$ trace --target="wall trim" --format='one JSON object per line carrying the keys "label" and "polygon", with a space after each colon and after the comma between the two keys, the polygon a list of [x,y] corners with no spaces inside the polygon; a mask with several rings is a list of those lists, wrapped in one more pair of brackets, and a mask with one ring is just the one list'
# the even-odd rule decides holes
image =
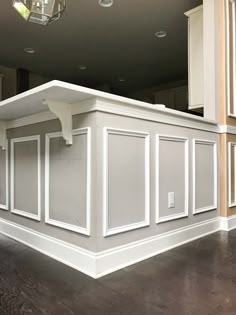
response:
{"label": "wall trim", "polygon": [[228,206],[231,207],[235,207],[236,205],[236,177],[234,180],[234,187],[235,197],[233,203],[231,200],[231,180],[231,168],[232,162],[231,157],[231,153],[232,145],[234,148],[234,174],[236,174],[235,170],[236,164],[236,142],[228,142],[228,177]]}
{"label": "wall trim", "polygon": [[[41,166],[40,145],[40,135],[35,135],[33,136],[32,136],[16,138],[11,139],[10,161],[10,180],[11,178],[10,189],[11,193],[10,194],[10,207],[11,213],[26,217],[34,220],[39,221],[41,220]],[[15,187],[14,183],[15,177],[15,172],[14,161],[15,163],[14,154],[14,147],[15,143],[27,142],[29,141],[37,141],[37,156],[38,168],[37,172],[38,176],[38,183],[37,181],[38,189],[38,197],[37,204],[38,212],[37,214],[33,214],[23,210],[15,208],[15,191],[14,187]]]}
{"label": "wall trim", "polygon": [[50,177],[49,173],[50,169],[50,139],[62,137],[62,132],[47,133],[45,136],[45,223],[62,228],[71,231],[90,236],[91,230],[91,205],[90,207],[91,201],[91,130],[90,126],[85,128],[77,129],[72,130],[72,136],[81,135],[87,135],[87,172],[86,195],[86,227],[81,227],[76,225],[70,224],[58,220],[50,219],[50,206],[49,185]]}
{"label": "wall trim", "polygon": [[43,122],[57,119],[56,115],[49,111],[46,111],[41,113],[13,120],[7,122],[7,129],[17,128],[20,127],[33,124],[39,123]]}
{"label": "wall trim", "polygon": [[[236,134],[236,127],[228,125],[219,125],[219,134],[227,133],[228,134]],[[229,116],[229,117],[233,117],[236,118],[236,116],[230,115]]]}
{"label": "wall trim", "polygon": [[[235,74],[236,68],[236,61],[235,57],[236,49],[235,35],[236,28],[235,30],[236,25],[235,14],[235,0],[225,0],[226,8],[226,53],[227,75],[227,104],[228,116],[230,117],[234,117],[235,119],[236,111],[236,94],[235,96],[236,80]],[[230,7],[228,6],[232,6],[232,29],[230,29]],[[231,62],[231,56],[230,58],[231,52],[231,33],[232,35],[233,40],[232,44],[233,56],[232,65]],[[233,92],[233,108],[234,112],[231,112],[231,92]],[[232,79],[232,83],[231,80],[231,73],[233,78]]]}
{"label": "wall trim", "polygon": [[75,246],[71,244],[39,232],[35,231],[31,229],[15,223],[8,221],[0,217],[0,233],[5,235],[38,251],[46,255],[71,267],[92,277],[95,277],[95,254],[82,248]]}
{"label": "wall trim", "polygon": [[[145,132],[136,131],[132,130],[120,129],[104,127],[103,130],[103,233],[104,237],[113,235],[129,231],[140,228],[145,227],[150,225],[150,134]],[[108,146],[109,148],[108,138],[109,134],[122,135],[124,136],[145,138],[145,208],[144,221],[126,225],[113,228],[109,230],[108,223],[109,212],[108,205],[108,185],[109,187],[108,180]]]}
{"label": "wall trim", "polygon": [[[193,209],[193,214],[199,214],[205,212],[218,209],[217,208],[217,158],[217,142],[215,141],[206,140],[198,139],[193,139],[192,142],[192,170],[193,174],[192,177],[193,197],[193,201],[192,205]],[[196,144],[200,144],[212,146],[213,148],[213,152],[214,158],[213,162],[214,172],[214,200],[213,205],[211,205],[201,208],[197,209],[196,206],[196,157],[195,152]]]}
{"label": "wall trim", "polygon": [[[160,134],[156,135],[156,223],[161,223],[178,219],[186,217],[188,217],[189,213],[189,142],[188,138],[184,137],[180,137],[169,135],[163,135]],[[160,142],[161,140],[173,142],[180,142],[185,144],[184,151],[185,159],[184,163],[185,167],[184,173],[185,181],[185,186],[184,207],[184,211],[180,213],[166,216],[162,217],[160,217],[160,211],[159,202],[160,190],[159,192],[160,186],[159,178],[160,168]]]}
{"label": "wall trim", "polygon": [[[120,101],[116,101],[103,98],[94,98],[86,100],[71,105],[72,115],[76,115],[81,114],[95,112],[100,112],[129,117],[141,120],[157,122],[177,126],[198,130],[209,131],[207,132],[218,133],[218,126],[216,121],[211,120],[167,108],[163,105],[143,103],[140,105],[141,102],[132,104]],[[50,120],[57,119],[57,117],[48,111],[14,120],[8,121],[7,125],[7,129],[33,124]],[[128,101],[134,101],[129,99],[128,99]]]}
{"label": "wall trim", "polygon": [[226,231],[230,231],[236,228],[236,215],[232,215],[234,216],[226,217],[221,217],[221,230]]}
{"label": "wall trim", "polygon": [[[6,204],[0,204],[0,210],[3,210],[8,211],[9,209],[9,157],[8,152],[9,154],[8,145],[9,147],[8,143],[8,139],[6,142],[6,147],[4,153],[5,151],[6,159],[6,176],[5,174],[6,178]],[[0,149],[1,151],[1,147]]]}
{"label": "wall trim", "polygon": [[113,272],[157,255],[166,251],[182,245],[189,242],[221,230],[221,218],[217,217],[213,219],[197,223],[159,235],[151,237],[117,247],[108,250],[95,253],[43,234],[9,221],[0,218],[0,233],[1,233],[22,243],[44,254],[69,266],[94,278],[99,278]]}

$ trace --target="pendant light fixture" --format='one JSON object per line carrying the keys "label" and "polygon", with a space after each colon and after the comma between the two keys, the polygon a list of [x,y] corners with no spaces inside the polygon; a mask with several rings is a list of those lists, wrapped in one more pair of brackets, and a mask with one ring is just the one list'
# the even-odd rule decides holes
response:
{"label": "pendant light fixture", "polygon": [[66,5],[66,0],[13,0],[13,6],[20,15],[27,21],[43,25],[47,25],[59,19],[62,15],[65,9]]}

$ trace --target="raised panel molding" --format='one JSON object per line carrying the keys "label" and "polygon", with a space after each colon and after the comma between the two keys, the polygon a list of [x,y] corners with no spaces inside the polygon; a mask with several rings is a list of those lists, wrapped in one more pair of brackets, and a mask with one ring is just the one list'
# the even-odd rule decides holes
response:
{"label": "raised panel molding", "polygon": [[[161,223],[174,220],[179,219],[186,217],[188,217],[189,211],[189,142],[188,138],[169,135],[156,135],[156,223]],[[185,167],[185,175],[184,173],[185,182],[184,211],[177,214],[160,217],[160,207],[159,203],[160,199],[159,197],[160,193],[160,182],[159,178],[160,168],[160,141],[163,141],[162,140],[166,141],[184,143],[185,145],[184,151],[185,161],[184,163]]]}
{"label": "raised panel molding", "polygon": [[[193,214],[199,214],[205,212],[218,209],[217,208],[217,145],[215,141],[211,141],[198,139],[193,139],[192,142],[192,155],[193,153],[192,161],[192,165],[193,173],[192,177],[193,195],[193,206],[192,204],[193,210]],[[196,208],[196,153],[195,149],[197,144],[212,146],[214,158],[213,157],[214,177],[214,184],[213,182],[214,190],[214,200],[213,204],[202,208]]]}
{"label": "raised panel molding", "polygon": [[[227,100],[228,116],[235,118],[236,118],[236,96],[235,92],[236,84],[236,54],[236,43],[235,39],[236,33],[236,26],[235,11],[236,7],[235,4],[235,0],[225,0],[226,6],[226,50],[227,56],[226,54],[227,64]],[[230,20],[232,20],[232,25],[230,25]],[[231,50],[232,52],[232,58],[231,55]]]}
{"label": "raised panel molding", "polygon": [[[136,229],[146,227],[150,225],[150,135],[149,133],[130,130],[110,128],[104,126],[103,133],[103,233],[104,237],[110,236],[125,232],[131,231]],[[109,147],[108,138],[109,134],[126,136],[129,137],[138,137],[143,138],[145,142],[144,146],[145,152],[145,198],[144,221],[126,225],[120,226],[113,228],[109,228],[108,223],[109,214],[108,203],[108,190],[109,186],[108,179],[108,174],[109,170],[108,165],[108,145]]]}
{"label": "raised panel molding", "polygon": [[[41,219],[41,168],[40,147],[40,135],[34,135],[36,136],[32,136],[17,138],[11,139],[10,163],[10,171],[11,175],[10,190],[11,191],[10,196],[10,208],[12,213],[25,217],[38,221],[42,220]],[[15,206],[15,172],[14,161],[15,163],[14,154],[14,149],[15,143],[27,142],[29,141],[37,141],[37,158],[38,170],[37,168],[38,183],[37,181],[38,189],[37,204],[38,212],[36,215],[25,211],[20,209],[16,209]]]}
{"label": "raised panel molding", "polygon": [[[9,185],[8,187],[9,183],[9,164],[8,160],[9,162],[8,149],[8,141],[6,141],[6,144],[4,152],[5,152],[6,158],[6,204],[0,204],[0,210],[4,210],[8,211],[9,209]],[[1,146],[0,149],[1,151]]]}
{"label": "raised panel molding", "polygon": [[[236,149],[236,142],[229,142],[228,145],[228,203],[229,207],[235,207],[236,205],[236,186],[235,171],[235,167],[236,155],[235,157]],[[232,177],[231,179],[232,171],[232,159],[231,161],[232,146],[234,149],[234,164],[233,162],[234,167],[233,172],[234,170],[234,200],[232,203],[231,196],[232,198],[231,192],[232,186],[231,188]]]}
{"label": "raised panel molding", "polygon": [[72,130],[72,136],[81,135],[87,135],[87,171],[86,169],[87,174],[86,197],[86,228],[82,227],[57,220],[50,218],[50,199],[49,192],[50,170],[50,139],[62,137],[62,132],[49,133],[45,135],[45,222],[48,224],[81,234],[88,236],[90,236],[91,232],[90,222],[91,220],[91,205],[90,207],[91,199],[91,128],[88,127],[86,128]]}

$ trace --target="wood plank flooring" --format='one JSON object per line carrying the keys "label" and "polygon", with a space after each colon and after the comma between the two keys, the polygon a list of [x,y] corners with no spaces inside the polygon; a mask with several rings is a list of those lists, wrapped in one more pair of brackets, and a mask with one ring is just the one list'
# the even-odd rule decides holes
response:
{"label": "wood plank flooring", "polygon": [[0,314],[11,315],[31,314],[36,315],[79,315],[122,314],[193,315],[236,315],[236,230],[229,233],[223,232],[216,233],[160,255],[107,276],[98,280],[94,280],[19,243],[4,236],[0,235]]}

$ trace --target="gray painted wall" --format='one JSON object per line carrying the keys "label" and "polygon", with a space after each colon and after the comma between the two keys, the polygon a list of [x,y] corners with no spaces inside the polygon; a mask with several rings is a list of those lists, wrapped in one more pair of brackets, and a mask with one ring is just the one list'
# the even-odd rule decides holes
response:
{"label": "gray painted wall", "polygon": [[108,227],[109,229],[138,222],[144,221],[145,218],[143,209],[145,208],[145,139],[134,135],[127,135],[109,134],[108,137],[108,207],[109,211],[108,216]]}
{"label": "gray painted wall", "polygon": [[36,140],[32,140],[34,141],[29,141],[14,143],[14,158],[13,162],[14,166],[14,171],[13,175],[14,179],[14,207],[15,209],[24,211],[28,213],[34,214],[38,214],[38,144]]}
{"label": "gray painted wall", "polygon": [[214,176],[214,166],[212,162],[214,158],[214,150],[213,146],[208,144],[196,143],[195,151],[196,151],[196,188],[196,207],[197,209],[206,207],[214,204],[214,187],[212,184]]}
{"label": "gray painted wall", "polygon": [[[45,134],[60,131],[60,125],[58,121],[54,120],[33,125],[8,130],[8,139],[25,136],[40,135],[41,139],[41,183],[42,218],[40,223],[5,211],[0,211],[1,217],[32,229],[93,251],[100,251],[186,226],[219,216],[219,209],[196,215],[192,215],[192,196],[193,192],[192,177],[192,139],[202,139],[214,141],[218,141],[218,134],[191,129],[99,112],[73,116],[73,129],[91,127],[92,149],[91,172],[92,176],[91,191],[91,236],[89,237],[58,227],[46,224],[44,212],[45,197],[44,193],[45,167]],[[103,195],[104,181],[104,127],[150,133],[150,226],[111,236],[104,237],[103,233],[104,205]],[[144,138],[110,135],[108,149],[108,219],[109,228],[118,228],[128,224],[134,224],[144,219],[145,210],[144,203]],[[85,149],[86,137],[80,136],[78,138],[74,137],[74,146],[67,148],[61,139],[51,140],[50,159],[51,166],[50,173],[50,212],[53,219],[65,221],[69,223],[85,225],[85,176],[86,158]],[[189,217],[162,223],[156,224],[156,167],[157,163],[156,154],[156,138],[158,134],[188,138],[189,166],[189,198],[188,205]],[[183,155],[184,151],[183,143],[160,141],[160,198],[159,202],[161,216],[166,216],[184,211],[185,188]],[[196,184],[196,204],[206,206],[211,200],[213,182],[212,169],[213,161],[210,149],[198,147],[196,151],[196,165],[199,173]],[[167,209],[167,195],[168,191],[174,191],[176,196],[176,205],[174,209]],[[209,190],[209,195],[199,188],[204,184]]]}
{"label": "gray painted wall", "polygon": [[[160,139],[159,154],[159,161],[160,159],[159,168],[159,211],[160,219],[167,216],[176,215],[184,212],[185,206],[185,198],[188,198],[185,193],[185,189],[188,184],[185,180],[186,163],[185,158],[185,142],[181,142],[174,138],[172,139],[164,138]],[[175,196],[175,204],[174,208],[168,208],[168,193],[174,192]]]}
{"label": "gray painted wall", "polygon": [[[215,210],[210,211],[195,215],[193,215],[193,204],[192,161],[193,157],[192,144],[192,139],[204,139],[210,141],[217,141],[218,143],[219,138],[218,134],[159,123],[104,113],[99,112],[97,115],[97,177],[99,183],[97,187],[97,214],[98,218],[103,218],[103,199],[102,195],[103,171],[102,165],[103,157],[103,152],[99,149],[102,147],[104,134],[104,127],[142,132],[149,132],[151,141],[150,156],[150,225],[139,229],[110,236],[98,238],[97,249],[99,251],[126,244],[128,242],[133,242],[145,238],[168,232],[169,231],[180,228],[206,220],[214,218],[219,215],[219,207]],[[188,206],[189,214],[187,218],[183,218],[162,223],[156,224],[156,159],[156,135],[163,135],[175,137],[188,138],[189,166],[189,195]],[[183,145],[179,144],[162,142],[160,146],[160,164],[161,170],[160,191],[161,191],[159,203],[161,216],[165,216],[171,213],[178,213],[184,211],[184,175],[183,150]],[[167,200],[167,192],[175,190],[176,195],[176,209],[168,209]],[[196,188],[197,204],[203,198],[204,205],[208,203],[208,195],[205,200],[205,194],[201,195]],[[204,169],[213,164],[213,159],[209,160],[201,159],[200,164]],[[103,236],[103,227],[100,219],[97,223],[98,235]],[[133,211],[133,222],[138,222],[140,219],[140,212]],[[117,216],[124,214],[118,210],[121,203],[117,200]],[[213,186],[213,177],[208,175],[208,184]],[[130,165],[123,164],[123,173],[125,174]],[[108,187],[114,191],[116,187]],[[122,201],[122,195],[118,196]],[[110,159],[114,158],[115,152]],[[127,146],[122,149],[127,150]],[[201,180],[207,180],[203,177]],[[140,196],[136,195],[137,199]],[[110,203],[114,202],[111,199]]]}
{"label": "gray painted wall", "polygon": [[87,135],[75,135],[73,138],[73,146],[66,146],[63,138],[50,138],[49,173],[49,199],[50,219],[56,220],[73,225],[84,227],[86,226],[86,196],[87,174]]}
{"label": "gray painted wall", "polygon": [[[96,251],[96,218],[92,215],[91,222],[91,235],[90,237],[58,227],[50,225],[45,223],[45,133],[52,133],[61,131],[59,120],[51,120],[49,121],[12,129],[9,129],[7,135],[9,144],[11,139],[36,135],[40,135],[41,178],[41,197],[42,213],[41,222],[36,221],[7,211],[0,210],[0,217],[13,222],[45,234],[84,248],[89,250]],[[96,157],[94,153],[96,149],[95,127],[96,123],[96,114],[90,113],[92,114],[85,114],[73,117],[73,129],[91,127],[92,137],[92,149],[91,170],[94,181],[92,182],[91,189],[91,211],[95,213],[96,206],[94,197],[96,193]],[[83,136],[79,140],[74,136],[75,143],[75,147],[69,146],[70,154],[67,154],[67,149],[65,149],[65,142],[61,141],[58,147],[52,146],[54,151],[60,152],[61,156],[65,158],[72,156],[71,160],[73,163],[73,152],[77,146],[84,145],[85,140]],[[74,209],[74,204],[69,204],[71,205],[64,210],[68,213],[63,215],[70,223]],[[60,210],[53,214],[53,207],[60,202],[54,200],[52,210],[53,218],[60,219],[61,217]],[[81,224],[83,224],[83,217],[84,209],[82,205],[77,214]],[[64,181],[65,193],[68,193],[70,187],[70,183]],[[83,155],[83,148],[82,153],[80,152],[76,155],[79,160]],[[62,179],[61,175],[57,174],[58,181]],[[79,178],[76,185],[79,189]],[[57,172],[60,173],[62,169],[58,168]],[[78,188],[78,196],[81,194]],[[9,168],[9,179],[10,177],[10,166]],[[9,148],[9,158],[11,153]],[[71,184],[74,182],[72,177]],[[82,213],[80,213],[80,209],[82,209]],[[10,187],[10,180],[9,182],[9,189]],[[79,201],[75,201],[76,204]]]}

